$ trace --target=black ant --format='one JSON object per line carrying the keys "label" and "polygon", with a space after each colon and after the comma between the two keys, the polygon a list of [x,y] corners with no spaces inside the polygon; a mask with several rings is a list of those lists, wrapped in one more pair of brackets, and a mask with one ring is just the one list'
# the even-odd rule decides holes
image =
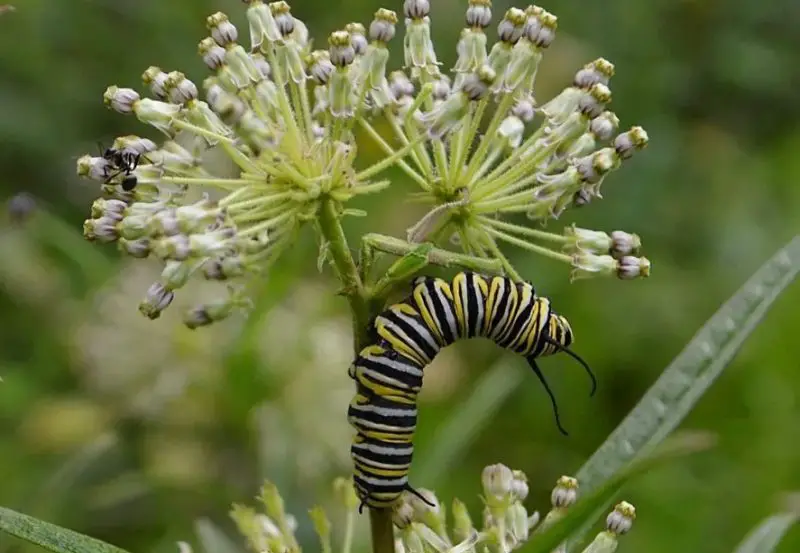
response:
{"label": "black ant", "polygon": [[114,174],[107,176],[105,183],[108,184],[114,178],[123,173],[125,174],[120,183],[121,188],[127,192],[132,191],[137,184],[138,178],[132,174],[138,165],[141,154],[129,149],[104,148],[99,144],[104,159],[110,162],[112,167],[117,170]]}

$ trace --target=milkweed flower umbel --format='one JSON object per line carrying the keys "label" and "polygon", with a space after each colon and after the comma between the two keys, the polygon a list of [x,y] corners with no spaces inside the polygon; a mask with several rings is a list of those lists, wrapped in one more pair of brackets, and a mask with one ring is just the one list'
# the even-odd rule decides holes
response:
{"label": "milkweed flower umbel", "polygon": [[[185,283],[196,276],[225,283],[227,291],[218,302],[188,311],[185,324],[193,328],[210,324],[248,306],[247,284],[284,250],[303,225],[356,212],[345,205],[356,196],[378,192],[391,184],[380,175],[394,165],[420,188],[419,198],[430,205],[430,212],[409,230],[409,242],[455,243],[468,255],[501,260],[506,273],[518,277],[499,247],[501,241],[570,264],[575,277],[612,274],[627,280],[649,274],[649,261],[638,256],[639,238],[621,231],[607,239],[571,228],[556,234],[502,220],[521,213],[540,224],[601,198],[601,186],[607,176],[648,143],[648,135],[640,126],[618,133],[619,119],[609,108],[614,65],[602,57],[577,69],[572,84],[550,101],[538,102],[533,93],[539,61],[556,36],[557,17],[539,6],[509,9],[497,22],[498,41],[490,45],[486,35],[493,18],[491,0],[468,0],[465,27],[456,46],[457,60],[449,74],[440,62],[431,34],[431,0],[403,0],[401,14],[381,8],[367,25],[351,21],[329,35],[325,49],[312,49],[307,27],[292,15],[289,3],[248,0],[245,15],[249,38],[241,38],[239,28],[221,11],[206,18],[207,36],[198,42],[198,52],[210,74],[198,82],[179,71],[150,66],[142,73],[143,90],[111,85],[102,96],[110,109],[136,118],[164,135],[161,143],[137,136],[121,136],[105,151],[78,159],[77,174],[100,183],[101,197],[93,204],[83,232],[88,240],[116,243],[121,251],[135,258],[156,257],[164,263],[163,275],[146,293],[139,310],[156,319]],[[358,138],[375,142],[384,156],[369,167],[360,162]],[[403,59],[392,63],[387,46],[398,34],[403,24]],[[374,122],[381,118],[391,135],[382,136]]]}
{"label": "milkweed flower umbel", "polygon": [[[476,553],[480,551],[496,551],[505,553],[519,549],[527,543],[536,541],[540,534],[564,516],[577,500],[577,482],[573,477],[561,476],[551,495],[552,507],[542,521],[537,511],[529,511],[523,504],[527,496],[527,476],[520,471],[497,464],[485,468],[482,477],[485,508],[480,522],[475,522],[463,502],[457,499],[452,500],[451,517],[446,517],[446,510],[433,491],[425,489],[418,490],[425,500],[408,492],[393,510],[395,551],[402,552]],[[261,510],[235,504],[231,515],[251,550],[269,553],[279,553],[289,548],[300,552],[295,535],[298,526],[296,518],[284,511],[283,502],[275,486],[267,482],[258,498]],[[336,532],[325,510],[317,505],[309,513],[323,552],[331,551],[331,534],[351,535],[359,502],[350,479],[338,478],[334,484],[336,509],[345,513],[343,530]],[[583,553],[611,553],[616,550],[619,538],[630,530],[636,517],[633,505],[623,501],[606,517],[605,527],[583,551]],[[351,553],[349,540],[345,540],[343,553]]]}

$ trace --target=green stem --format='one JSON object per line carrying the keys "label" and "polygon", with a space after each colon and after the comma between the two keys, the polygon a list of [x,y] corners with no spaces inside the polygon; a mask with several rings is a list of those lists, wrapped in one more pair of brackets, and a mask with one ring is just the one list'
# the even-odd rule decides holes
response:
{"label": "green stem", "polygon": [[329,251],[340,280],[344,289],[344,294],[348,300],[353,318],[354,345],[356,353],[366,344],[367,337],[366,333],[370,318],[369,307],[360,277],[345,236],[337,210],[336,204],[330,197],[322,200],[319,212],[319,227],[322,234],[329,245]]}
{"label": "green stem", "polygon": [[[485,259],[436,248],[432,248],[428,255],[428,263],[445,267],[458,266],[478,272],[492,274],[502,274],[502,265],[497,259]],[[407,255],[418,248],[420,244],[413,244],[393,237],[372,233],[364,236],[362,240],[376,250],[398,256]]]}
{"label": "green stem", "polygon": [[[365,294],[361,280],[341,225],[334,201],[327,197],[322,202],[319,215],[319,227],[324,237],[328,241],[330,254],[344,288],[353,315],[354,349],[356,353],[367,344],[368,337],[367,332],[369,321],[371,317],[370,302]],[[392,514],[389,509],[370,509],[370,521],[373,553],[395,553]]]}
{"label": "green stem", "polygon": [[373,553],[394,553],[394,537],[392,515],[391,509],[370,509],[370,522]]}

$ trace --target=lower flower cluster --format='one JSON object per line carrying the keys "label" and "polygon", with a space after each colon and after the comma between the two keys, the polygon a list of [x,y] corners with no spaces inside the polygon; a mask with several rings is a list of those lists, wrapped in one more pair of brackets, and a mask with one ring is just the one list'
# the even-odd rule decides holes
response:
{"label": "lower flower cluster", "polygon": [[[529,493],[528,480],[524,473],[498,463],[484,468],[482,475],[482,496],[484,507],[480,524],[475,524],[464,503],[457,499],[453,500],[449,524],[445,508],[431,490],[418,490],[422,498],[408,492],[393,511],[395,530],[395,549],[397,553],[423,553],[433,551],[440,553],[475,553],[479,552],[506,553],[519,548],[563,518],[579,497],[577,479],[567,476],[559,478],[551,494],[551,507],[542,520],[538,512],[529,512],[523,504]],[[297,519],[285,511],[283,501],[276,487],[268,482],[262,489],[258,499],[264,512],[239,505],[234,506],[231,515],[245,539],[248,549],[258,553],[301,552],[295,535],[298,526]],[[333,525],[322,507],[315,507],[309,512],[323,553],[339,550],[343,553],[351,553],[352,538],[359,502],[350,480],[339,478],[334,484],[337,503],[346,513],[342,530],[343,542],[341,548],[335,548],[332,539]],[[604,530],[596,535],[582,553],[610,553],[616,550],[619,538],[630,530],[636,516],[634,507],[623,500],[606,517]],[[183,553],[190,553],[188,544],[182,544]]]}

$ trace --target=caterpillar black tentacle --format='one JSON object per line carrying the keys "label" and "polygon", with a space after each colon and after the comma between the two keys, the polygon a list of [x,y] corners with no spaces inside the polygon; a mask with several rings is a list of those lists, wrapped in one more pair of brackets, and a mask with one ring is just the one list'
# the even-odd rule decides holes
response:
{"label": "caterpillar black tentacle", "polygon": [[582,358],[568,348],[563,347],[557,342],[545,336],[544,340],[558,350],[568,354],[582,365],[590,379],[591,384],[590,397],[595,395],[597,388],[597,379],[590,367]]}
{"label": "caterpillar black tentacle", "polygon": [[527,361],[529,365],[543,386],[551,402],[553,412],[557,428],[563,435],[568,436],[569,434],[563,426],[560,420],[560,417],[557,402],[554,394],[537,364],[535,358],[529,357]]}
{"label": "caterpillar black tentacle", "polygon": [[563,434],[568,435],[561,423],[556,398],[536,362],[537,358],[565,352],[582,364],[592,381],[592,395],[596,389],[596,378],[587,364],[569,348],[574,338],[568,319],[553,311],[547,298],[537,296],[531,283],[513,281],[504,277],[488,277],[470,272],[461,272],[450,281],[432,277],[418,277],[413,280],[411,293],[403,300],[390,306],[375,318],[369,333],[373,343],[361,350],[347,373],[358,383],[348,413],[348,421],[357,431],[350,451],[354,464],[354,485],[361,503],[359,511],[365,506],[380,509],[393,507],[405,490],[428,502],[423,496],[409,485],[408,476],[413,454],[413,439],[417,421],[416,398],[421,389],[424,369],[442,349],[460,339],[484,337],[525,358],[550,398],[557,427]]}

